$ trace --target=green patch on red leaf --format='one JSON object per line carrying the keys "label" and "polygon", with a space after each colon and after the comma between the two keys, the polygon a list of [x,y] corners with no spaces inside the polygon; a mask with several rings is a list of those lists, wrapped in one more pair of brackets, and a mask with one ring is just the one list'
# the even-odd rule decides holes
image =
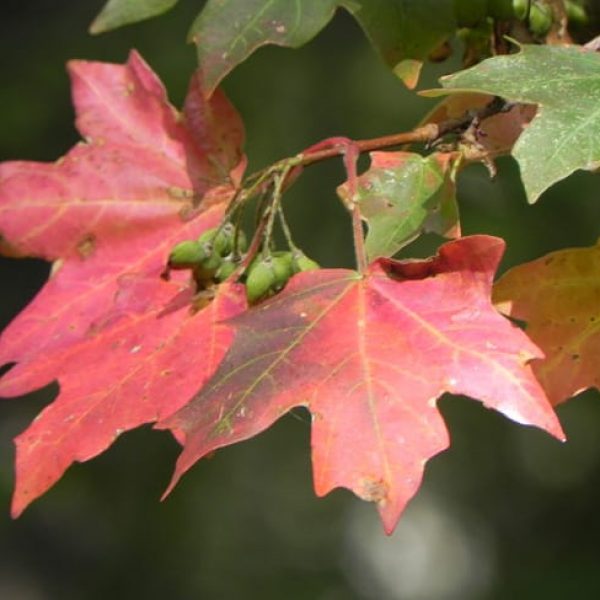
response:
{"label": "green patch on red leaf", "polygon": [[[446,237],[456,237],[460,235],[454,183],[451,176],[452,155],[434,153],[428,157],[406,152],[372,152],[370,168],[357,179],[355,192],[362,218],[368,223],[368,232],[365,245],[369,261],[382,257],[391,257],[425,231],[431,231]],[[345,203],[350,203],[348,182],[338,188],[338,193]]]}
{"label": "green patch on red leaf", "polygon": [[435,402],[445,392],[470,395],[520,423],[540,426],[559,438],[563,435],[558,421],[528,363],[542,355],[525,334],[497,313],[490,301],[492,279],[505,244],[500,239],[478,235],[445,244],[433,259],[401,262],[380,259],[363,277],[353,271],[335,269],[296,274],[281,294],[229,321],[235,332],[234,342],[215,374],[190,403],[157,425],[180,432],[186,441],[169,490],[196,461],[216,449],[255,436],[295,406],[307,406],[313,416],[312,443],[315,492],[320,496],[339,486],[353,490],[359,497],[376,503],[387,533],[392,531],[404,507],[420,486],[426,460],[448,447],[448,433]]}

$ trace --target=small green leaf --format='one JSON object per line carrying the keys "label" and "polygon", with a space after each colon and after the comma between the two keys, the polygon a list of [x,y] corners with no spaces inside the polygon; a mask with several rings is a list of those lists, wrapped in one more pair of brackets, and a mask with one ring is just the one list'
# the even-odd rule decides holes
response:
{"label": "small green leaf", "polygon": [[512,152],[520,167],[523,181],[529,202],[533,204],[546,189],[579,169],[596,170],[600,163],[600,54],[575,46],[569,47],[525,45],[518,54],[491,58],[470,69],[442,78],[443,90],[432,90],[426,93],[432,95],[470,91],[498,95],[512,101],[539,105],[537,115],[520,136]]}
{"label": "small green leaf", "polygon": [[[371,157],[371,168],[358,178],[357,193],[362,217],[368,224],[368,232],[365,244],[369,262],[381,257],[390,257],[416,238],[423,231],[432,231],[448,237],[459,236],[458,215],[454,194],[454,186],[449,173],[450,156],[435,154],[425,158],[418,154],[403,152],[372,152]],[[338,193],[345,202],[349,200],[349,187],[346,183],[338,188]]]}
{"label": "small green leaf", "polygon": [[176,4],[178,0],[108,0],[101,11],[96,17],[90,27],[90,33],[97,34],[109,31],[125,25],[135,23],[161,14],[168,11]]}

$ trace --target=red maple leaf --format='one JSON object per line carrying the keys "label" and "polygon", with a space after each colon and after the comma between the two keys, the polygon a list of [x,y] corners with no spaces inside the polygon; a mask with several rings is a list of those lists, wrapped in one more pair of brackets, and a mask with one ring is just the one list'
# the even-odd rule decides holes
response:
{"label": "red maple leaf", "polygon": [[0,364],[17,363],[0,381],[0,396],[20,395],[59,379],[60,395],[17,440],[16,487],[12,510],[15,516],[53,484],[73,461],[84,461],[102,452],[121,432],[167,415],[187,401],[217,366],[230,341],[229,329],[216,323],[245,307],[239,286],[224,286],[210,307],[194,315],[187,309],[192,293],[184,276],[167,282],[159,278],[171,247],[182,239],[194,237],[218,222],[244,167],[243,128],[239,116],[220,91],[206,100],[199,74],[193,77],[181,115],[169,103],[162,83],[137,53],[132,52],[126,65],[78,61],[69,63],[78,128],[84,139],[56,163],[10,162],[0,165],[0,246],[14,255],[37,256],[54,262],[50,279],[32,302],[0,336]]}
{"label": "red maple leaf", "polygon": [[559,438],[563,436],[559,423],[528,363],[542,354],[525,334],[496,312],[490,301],[492,279],[505,245],[501,239],[485,236],[474,236],[445,244],[433,259],[402,262],[382,259],[373,264],[364,278],[354,271],[335,269],[297,274],[280,295],[228,321],[236,331],[234,342],[213,377],[186,406],[156,426],[184,432],[185,445],[168,492],[193,463],[215,449],[257,435],[294,406],[308,406],[313,418],[312,441],[315,492],[320,496],[341,485],[354,491],[359,497],[377,504],[386,532],[392,531],[404,507],[419,487],[426,461],[449,445],[448,433],[435,401],[445,392],[469,395],[521,423],[540,426]]}

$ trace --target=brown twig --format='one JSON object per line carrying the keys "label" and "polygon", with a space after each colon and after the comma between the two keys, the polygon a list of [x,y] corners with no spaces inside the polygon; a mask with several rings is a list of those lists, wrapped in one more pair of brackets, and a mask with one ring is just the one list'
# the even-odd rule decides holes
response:
{"label": "brown twig", "polygon": [[498,97],[494,97],[492,101],[480,109],[468,111],[461,117],[444,121],[440,123],[430,123],[410,131],[370,139],[350,141],[345,138],[332,138],[331,145],[326,145],[327,140],[316,145],[319,149],[314,151],[310,149],[291,158],[279,161],[282,165],[293,159],[295,167],[304,167],[331,158],[344,155],[350,142],[361,154],[370,151],[409,144],[420,143],[431,145],[447,135],[454,133],[459,134],[467,130],[474,120],[481,121],[494,115],[509,110],[513,105]]}
{"label": "brown twig", "polygon": [[[353,143],[361,154],[370,151],[389,147],[415,143],[426,143],[435,139],[440,136],[440,126],[436,124],[428,124],[414,130],[370,139],[353,141]],[[299,155],[299,162],[298,166],[307,166],[334,157],[344,154],[346,145],[342,144],[337,144],[312,152],[303,153]]]}
{"label": "brown twig", "polygon": [[350,210],[352,215],[355,250],[359,272],[364,272],[366,265],[361,217],[354,197],[356,192],[356,162],[360,154],[375,150],[417,143],[423,143],[430,148],[436,145],[446,136],[452,134],[463,136],[469,131],[477,130],[482,120],[510,109],[513,105],[495,96],[492,101],[479,109],[466,111],[461,117],[447,120],[440,123],[430,123],[410,131],[364,140],[352,140],[342,137],[330,138],[322,141],[294,156],[282,159],[248,176],[231,201],[225,213],[229,216],[247,201],[270,186],[274,186],[275,201],[270,203],[269,208],[261,214],[256,232],[245,258],[240,264],[239,271],[246,268],[259,249],[264,235],[270,237],[273,224],[282,193],[297,177],[304,167],[335,157],[342,156],[349,179],[351,202]]}

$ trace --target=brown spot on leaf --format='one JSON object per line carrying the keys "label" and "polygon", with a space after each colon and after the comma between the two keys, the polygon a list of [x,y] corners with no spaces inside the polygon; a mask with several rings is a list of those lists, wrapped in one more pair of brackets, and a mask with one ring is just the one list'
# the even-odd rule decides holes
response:
{"label": "brown spot on leaf", "polygon": [[96,244],[96,237],[92,234],[88,234],[78,243],[77,248],[78,253],[83,260],[88,259],[92,255],[95,250]]}
{"label": "brown spot on leaf", "polygon": [[171,186],[167,188],[167,192],[170,197],[176,200],[188,200],[194,197],[194,192],[190,189],[183,188],[175,186]]}
{"label": "brown spot on leaf", "polygon": [[201,210],[191,205],[185,205],[179,212],[180,219],[184,222],[188,222],[190,221],[200,214]]}
{"label": "brown spot on leaf", "polygon": [[374,502],[378,504],[384,504],[387,498],[388,486],[382,479],[374,479],[370,477],[364,477],[359,480],[359,486],[357,492],[358,496],[365,501]]}
{"label": "brown spot on leaf", "polygon": [[216,292],[216,288],[212,286],[205,289],[199,290],[193,299],[191,309],[193,314],[201,310],[210,304],[214,300]]}
{"label": "brown spot on leaf", "polygon": [[425,174],[424,181],[424,185],[427,187],[435,187],[438,183],[438,175],[430,171],[426,171]]}

